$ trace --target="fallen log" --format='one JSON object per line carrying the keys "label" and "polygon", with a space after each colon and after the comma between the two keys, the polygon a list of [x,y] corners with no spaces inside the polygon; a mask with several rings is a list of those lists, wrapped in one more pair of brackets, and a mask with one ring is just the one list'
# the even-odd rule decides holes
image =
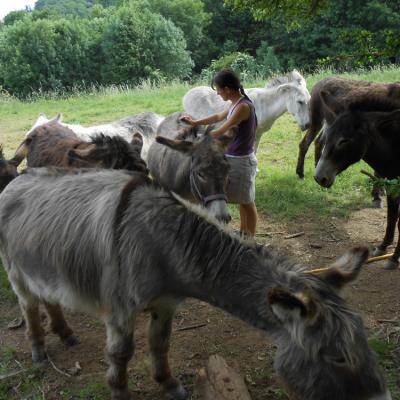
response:
{"label": "fallen log", "polygon": [[195,398],[201,400],[251,400],[251,398],[243,378],[234,370],[228,366],[225,360],[221,357],[217,355],[214,355],[209,358],[207,366],[200,369],[195,386]]}

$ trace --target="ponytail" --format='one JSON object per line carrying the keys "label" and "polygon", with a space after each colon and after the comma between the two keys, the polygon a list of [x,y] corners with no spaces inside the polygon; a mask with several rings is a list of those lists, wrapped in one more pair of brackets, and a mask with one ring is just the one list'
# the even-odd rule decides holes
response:
{"label": "ponytail", "polygon": [[243,86],[240,83],[239,89],[239,93],[240,91],[241,95],[245,97],[248,101],[252,102],[250,98],[247,95],[244,90]]}

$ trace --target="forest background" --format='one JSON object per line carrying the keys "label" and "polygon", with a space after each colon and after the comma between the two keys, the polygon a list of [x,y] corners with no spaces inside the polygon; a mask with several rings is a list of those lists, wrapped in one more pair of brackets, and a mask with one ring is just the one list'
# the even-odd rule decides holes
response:
{"label": "forest background", "polygon": [[[312,73],[324,67],[342,71],[363,67],[398,63],[400,59],[400,2],[396,0],[319,0],[323,5],[310,13],[297,13],[294,18],[290,10],[301,10],[302,1],[261,2],[256,0],[129,0],[37,0],[34,9],[10,12],[0,23],[0,92],[24,99],[36,93],[60,93],[100,86],[119,85],[135,86],[144,81],[160,84],[175,80],[207,79],[218,69],[229,66],[242,74],[242,78],[267,78],[275,73],[297,68],[304,72]],[[280,7],[273,9],[268,4],[280,3]]]}

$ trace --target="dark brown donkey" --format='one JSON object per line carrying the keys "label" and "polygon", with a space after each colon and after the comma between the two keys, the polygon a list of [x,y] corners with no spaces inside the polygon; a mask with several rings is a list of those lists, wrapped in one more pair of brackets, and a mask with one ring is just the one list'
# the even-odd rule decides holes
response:
{"label": "dark brown donkey", "polygon": [[[363,99],[349,104],[346,108],[327,92],[321,92],[321,98],[328,112],[327,119],[329,126],[325,133],[326,137],[322,155],[317,164],[315,178],[322,187],[329,187],[333,185],[336,176],[349,166],[362,159],[376,171],[382,177],[392,179],[400,177],[400,159],[398,154],[400,147],[400,104],[379,98]],[[374,255],[380,255],[384,253],[389,245],[393,242],[396,224],[399,219],[399,210],[400,198],[387,193],[387,222],[386,231],[383,241],[374,251]],[[385,269],[397,269],[400,253],[400,238],[393,255],[385,265]]]}
{"label": "dark brown donkey", "polygon": [[118,136],[111,137],[100,134],[94,137],[88,142],[82,140],[70,129],[56,122],[50,122],[34,129],[25,139],[19,147],[12,161],[18,165],[26,157],[28,167],[35,167],[52,166],[81,168],[86,167],[92,167],[114,169],[124,169],[147,173],[148,172],[146,164],[141,158],[140,153],[143,143],[140,133],[135,135],[130,143]]}
{"label": "dark brown donkey", "polygon": [[[377,83],[366,81],[355,80],[338,77],[329,77],[323,79],[316,83],[311,92],[310,109],[310,118],[311,124],[309,129],[299,145],[299,152],[296,170],[297,175],[301,178],[304,178],[304,162],[306,154],[310,145],[320,132],[323,127],[324,122],[329,125],[326,115],[330,111],[325,109],[320,94],[323,90],[328,93],[344,106],[351,102],[364,99],[373,96],[374,98],[391,99],[400,101],[400,84],[396,83]],[[317,164],[324,144],[324,136],[322,132],[315,141],[315,160]],[[380,206],[379,191],[374,190],[373,195],[376,207]]]}
{"label": "dark brown donkey", "polygon": [[6,185],[18,175],[17,171],[17,167],[14,162],[8,161],[6,160],[4,155],[2,146],[0,146],[0,193],[4,188]]}
{"label": "dark brown donkey", "polygon": [[17,168],[26,157],[28,167],[56,166],[61,167],[88,168],[92,167],[112,169],[123,169],[141,172],[147,174],[148,170],[146,164],[140,155],[143,144],[142,136],[138,133],[134,135],[130,143],[118,136],[111,137],[99,134],[94,137],[88,142],[82,141],[73,131],[57,122],[50,122],[33,129],[20,145],[12,159],[7,162],[0,151],[0,192],[17,174]]}

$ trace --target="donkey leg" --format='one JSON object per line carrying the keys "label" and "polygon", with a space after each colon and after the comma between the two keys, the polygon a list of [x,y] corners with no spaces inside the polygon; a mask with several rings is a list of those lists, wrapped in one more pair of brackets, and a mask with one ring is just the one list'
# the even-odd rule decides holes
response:
{"label": "donkey leg", "polygon": [[394,198],[388,195],[387,198],[387,223],[385,235],[383,240],[381,244],[373,251],[373,256],[377,256],[381,255],[385,253],[387,247],[393,242],[396,225],[397,220],[399,215],[399,208],[400,198]]}
{"label": "donkey leg", "polygon": [[45,333],[41,323],[39,311],[39,298],[28,290],[22,282],[17,279],[10,278],[13,288],[18,297],[21,310],[23,314],[26,324],[26,337],[30,340],[31,346],[32,360],[35,362],[39,362],[44,361],[46,357],[45,348]]}
{"label": "donkey leg", "polygon": [[109,367],[107,373],[107,380],[111,390],[111,400],[134,400],[133,396],[128,389],[128,382],[127,365],[134,353],[133,330],[133,325],[128,328],[119,326],[109,321],[106,322],[107,334],[107,339],[106,352],[109,364]]}
{"label": "donkey leg", "polygon": [[186,391],[178,380],[172,376],[168,360],[168,355],[170,344],[170,340],[173,315],[174,317],[175,307],[168,308],[164,307],[161,308],[157,308],[152,311],[149,327],[149,343],[152,361],[153,373],[153,377],[157,382],[161,384],[165,392],[167,398],[173,400],[184,400],[188,396]]}
{"label": "donkey leg", "polygon": [[[400,249],[400,236],[399,236],[398,241],[394,252],[392,257],[386,262],[383,268],[386,270],[392,270],[396,269],[399,265]],[[398,232],[399,234],[400,235],[400,217],[397,222],[398,226]]]}
{"label": "donkey leg", "polygon": [[[372,200],[372,208],[382,208],[381,191],[381,189],[375,184],[374,184],[371,192]],[[378,178],[379,178],[379,175],[375,172],[374,171],[374,176]]]}
{"label": "donkey leg", "polygon": [[299,144],[299,151],[296,169],[296,172],[299,178],[304,179],[304,169],[305,157],[309,148],[309,147],[319,132],[321,128],[321,126],[316,126],[312,125],[303,138]]}
{"label": "donkey leg", "polygon": [[72,330],[69,326],[64,317],[62,309],[59,304],[53,304],[43,301],[44,305],[48,314],[50,321],[50,327],[53,333],[57,334],[60,338],[62,342],[68,346],[72,346],[78,344],[79,342],[78,338],[74,335]]}

